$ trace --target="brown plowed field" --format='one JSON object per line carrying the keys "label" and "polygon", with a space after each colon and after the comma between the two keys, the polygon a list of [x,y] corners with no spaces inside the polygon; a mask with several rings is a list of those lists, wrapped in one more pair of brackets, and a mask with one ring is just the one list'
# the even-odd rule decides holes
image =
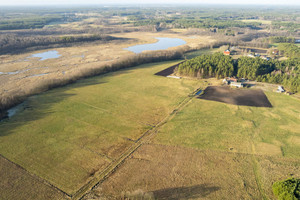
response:
{"label": "brown plowed field", "polygon": [[216,101],[230,104],[247,106],[262,107],[272,107],[272,105],[262,90],[246,89],[233,89],[227,86],[210,86],[205,89],[204,94],[198,97],[198,98],[208,100]]}

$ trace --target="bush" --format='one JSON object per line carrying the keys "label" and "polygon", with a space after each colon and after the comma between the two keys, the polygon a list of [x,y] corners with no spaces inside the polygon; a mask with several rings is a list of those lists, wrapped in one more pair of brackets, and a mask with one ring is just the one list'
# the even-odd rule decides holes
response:
{"label": "bush", "polygon": [[300,179],[291,178],[283,181],[278,181],[274,183],[272,187],[273,191],[273,193],[277,196],[279,200],[299,200],[300,198]]}

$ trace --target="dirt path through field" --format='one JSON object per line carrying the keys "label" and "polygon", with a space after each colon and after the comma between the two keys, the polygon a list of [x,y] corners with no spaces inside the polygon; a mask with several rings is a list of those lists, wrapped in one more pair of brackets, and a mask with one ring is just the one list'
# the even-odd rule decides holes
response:
{"label": "dirt path through field", "polygon": [[[125,160],[144,144],[151,140],[155,135],[157,133],[157,129],[170,120],[191,101],[194,97],[193,95],[188,95],[169,115],[155,126],[153,127],[149,130],[144,133],[140,138],[136,140],[134,144],[128,149],[117,159],[112,163],[104,170],[100,172],[95,174],[94,178],[75,193],[72,197],[72,199],[80,199],[92,189],[101,183],[119,167],[123,164]],[[196,92],[197,90],[192,93],[192,94]]]}

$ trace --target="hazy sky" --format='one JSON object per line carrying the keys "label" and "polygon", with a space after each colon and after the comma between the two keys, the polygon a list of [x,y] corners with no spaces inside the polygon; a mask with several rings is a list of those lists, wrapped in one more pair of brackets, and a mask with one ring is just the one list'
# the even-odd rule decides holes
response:
{"label": "hazy sky", "polygon": [[255,4],[278,5],[300,5],[300,0],[0,0],[0,5],[62,5],[89,4],[143,4],[171,4],[175,3],[186,4],[222,4]]}

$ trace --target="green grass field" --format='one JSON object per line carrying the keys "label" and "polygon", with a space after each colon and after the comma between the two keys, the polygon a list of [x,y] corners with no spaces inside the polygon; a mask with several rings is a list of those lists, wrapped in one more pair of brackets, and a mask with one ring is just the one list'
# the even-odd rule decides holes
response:
{"label": "green grass field", "polygon": [[211,54],[218,51],[218,49],[216,48],[214,49],[203,49],[195,51],[190,52],[185,54],[185,56],[187,59],[191,59],[198,56],[205,54]]}
{"label": "green grass field", "polygon": [[[300,145],[291,143],[294,137],[300,139],[300,117],[299,113],[300,109],[300,101],[292,97],[276,93],[268,92],[267,95],[274,108],[265,108],[242,106],[238,106],[198,99],[193,99],[193,102],[189,105],[174,118],[162,128],[156,139],[157,143],[181,145],[201,149],[211,149],[225,151],[233,151],[243,153],[269,155],[273,155],[300,159]],[[255,147],[255,152],[252,148],[253,143]]]}
{"label": "green grass field", "polygon": [[[300,100],[293,97],[271,92],[265,92],[274,108],[263,108],[231,105],[217,102],[199,99],[195,99],[181,111],[170,121],[163,126],[158,133],[153,142],[159,144],[169,146],[178,146],[212,152],[211,159],[215,159],[218,153],[244,155],[244,158],[252,160],[252,166],[248,165],[248,172],[254,171],[257,187],[260,192],[260,198],[275,199],[272,193],[272,185],[276,180],[280,180],[291,176],[300,177],[300,114]],[[248,181],[254,176],[246,173],[242,175],[241,179]],[[240,160],[238,165],[236,166],[237,170],[245,164],[246,160]],[[207,167],[207,173],[215,174],[214,170]],[[224,165],[224,177],[226,180],[226,168]],[[235,190],[240,190],[236,184]],[[244,191],[246,193],[249,184]],[[225,190],[220,196],[224,195]],[[231,159],[230,163],[235,161]]]}
{"label": "green grass field", "polygon": [[[29,98],[26,103],[27,109],[10,119],[0,123],[0,154],[26,169],[30,174],[34,174],[67,193],[72,195],[93,178],[95,173],[103,170],[133,144],[143,133],[168,117],[174,109],[198,88],[203,88],[207,85],[209,80],[184,79],[175,79],[152,75],[157,72],[175,64],[180,61],[170,61],[145,65],[79,81],[73,84],[46,92]],[[294,97],[276,93],[268,92],[266,94],[274,108],[261,108],[232,105],[193,98],[189,103],[172,118],[159,128],[151,143],[155,145],[162,145],[162,150],[166,151],[166,156],[158,155],[159,149],[154,150],[148,154],[145,146],[145,159],[153,159],[151,170],[158,168],[165,162],[164,166],[166,170],[173,165],[178,165],[178,169],[186,167],[184,162],[192,162],[187,158],[195,152],[206,161],[204,166],[201,160],[191,170],[185,169],[185,173],[192,177],[190,184],[203,184],[206,180],[210,180],[220,187],[220,191],[215,198],[230,196],[230,188],[235,188],[235,181],[240,180],[240,176],[246,177],[244,181],[245,187],[239,182],[237,189],[243,187],[250,194],[245,196],[241,190],[239,198],[247,198],[253,195],[258,198],[266,196],[272,198],[271,187],[272,182],[286,177],[290,175],[300,176],[300,101]],[[151,178],[153,187],[173,187],[177,184],[188,184],[186,179],[178,182],[167,179],[160,180],[166,172],[162,170]],[[120,179],[132,188],[145,184],[144,178],[132,171],[130,172],[141,178],[142,183],[133,182],[128,182],[130,177],[124,177]],[[176,161],[176,155],[172,154],[173,146],[184,149],[176,149],[178,155],[187,160],[182,163]],[[121,177],[134,168],[125,164],[125,171],[121,174],[116,171],[114,176]],[[223,189],[222,188],[235,172],[235,179]],[[116,182],[112,188],[123,186],[122,182]],[[23,196],[22,190],[17,192],[18,198]],[[25,178],[17,184],[21,185],[22,181],[30,186]],[[215,163],[227,163],[227,168]],[[160,159],[159,163],[155,165],[156,157]],[[214,164],[218,168],[218,172],[214,172]],[[175,160],[168,164],[169,157]],[[9,174],[6,180],[1,182],[9,182]],[[198,178],[207,177],[201,182]],[[197,177],[193,177],[193,173],[198,173]],[[221,172],[224,167],[229,170]],[[13,192],[7,189],[6,194]],[[137,162],[137,170],[141,170]],[[173,171],[176,179],[177,172]],[[160,185],[152,181],[159,181]],[[7,172],[13,174],[14,170]],[[196,170],[201,166],[201,171]],[[223,156],[218,155],[219,151]],[[184,152],[189,152],[187,156]],[[208,160],[207,156],[213,160]]]}
{"label": "green grass field", "polygon": [[116,158],[147,130],[162,120],[190,93],[200,86],[198,81],[185,79],[179,80],[157,76],[153,74],[176,63],[174,61],[155,64],[144,65],[136,68],[121,71],[79,81],[71,85],[46,92],[29,98],[27,102],[28,109],[10,119],[0,124],[0,153],[10,160],[20,165],[29,171],[48,181],[69,194],[72,194],[93,177],[94,171],[101,171]]}

